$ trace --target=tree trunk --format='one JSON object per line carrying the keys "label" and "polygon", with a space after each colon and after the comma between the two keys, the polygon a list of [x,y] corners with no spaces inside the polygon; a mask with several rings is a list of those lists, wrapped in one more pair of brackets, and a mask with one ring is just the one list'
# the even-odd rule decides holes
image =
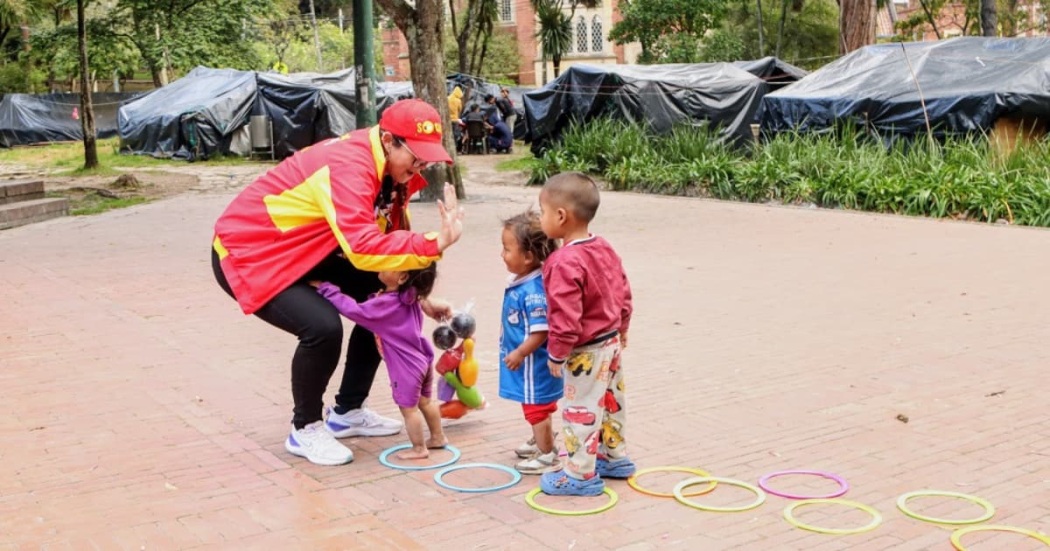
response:
{"label": "tree trunk", "polygon": [[928,21],[930,24],[938,40],[942,38],[941,34],[937,25],[936,20],[931,11],[925,0],[919,0],[920,4],[923,9]]}
{"label": "tree trunk", "polygon": [[876,0],[840,0],[840,18],[839,22],[840,34],[840,53],[845,54],[875,42],[876,18]]}
{"label": "tree trunk", "polygon": [[[410,74],[416,96],[435,107],[440,114],[444,131],[442,133],[443,145],[455,161],[455,147],[448,106],[443,53],[443,0],[416,0],[415,7],[402,0],[377,0],[386,13],[391,14],[396,25],[406,38],[409,50]],[[433,201],[442,197],[442,190],[444,182],[453,183],[460,198],[465,196],[462,181],[457,167],[439,164],[423,173],[430,184],[420,193],[423,201]]]}
{"label": "tree trunk", "polygon": [[96,132],[91,94],[91,88],[89,84],[89,68],[87,52],[87,42],[84,0],[77,0],[78,34],[79,55],[81,82],[81,122],[85,155],[84,169],[93,169],[99,166],[96,143]]}
{"label": "tree trunk", "polygon": [[[782,2],[778,33],[775,51],[775,56],[779,58],[781,54],[781,48],[785,26],[789,0],[783,0]],[[890,2],[892,5],[892,0]]]}
{"label": "tree trunk", "polygon": [[757,24],[759,47],[759,57],[765,57],[764,42],[764,34],[763,17],[761,0],[756,0],[757,16]]}
{"label": "tree trunk", "polygon": [[997,36],[997,29],[998,25],[997,16],[997,7],[996,0],[981,0],[981,18],[982,36],[989,37],[993,37]]}
{"label": "tree trunk", "polygon": [[483,64],[487,53],[487,49],[489,42],[491,38],[491,32],[487,32],[484,36],[482,47],[476,68],[474,69],[476,70],[475,75],[481,77],[483,70]]}

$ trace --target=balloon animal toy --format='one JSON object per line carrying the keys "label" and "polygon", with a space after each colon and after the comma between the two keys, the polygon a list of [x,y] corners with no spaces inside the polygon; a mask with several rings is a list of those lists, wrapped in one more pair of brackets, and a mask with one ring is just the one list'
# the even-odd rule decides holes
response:
{"label": "balloon animal toy", "polygon": [[[442,325],[435,329],[431,338],[436,346],[444,351],[437,361],[436,370],[440,378],[438,382],[438,398],[443,402],[440,407],[441,417],[447,419],[459,419],[472,410],[482,409],[488,404],[476,386],[478,375],[478,363],[474,356],[475,343],[473,336],[476,329],[476,321],[469,311],[456,314],[448,325]],[[462,339],[459,345],[456,345],[457,339]]]}

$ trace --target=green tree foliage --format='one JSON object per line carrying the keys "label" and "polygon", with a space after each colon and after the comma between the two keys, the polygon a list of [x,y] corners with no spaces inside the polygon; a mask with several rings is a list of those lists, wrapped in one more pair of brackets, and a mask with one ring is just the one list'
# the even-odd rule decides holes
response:
{"label": "green tree foliage", "polygon": [[163,79],[160,74],[165,68],[183,73],[197,65],[246,69],[257,67],[262,62],[256,57],[252,42],[255,27],[250,23],[257,18],[270,19],[285,16],[275,0],[171,0],[165,3],[152,0],[120,0],[108,19],[107,25],[115,35],[127,39],[139,52],[145,64],[154,76],[155,85]]}
{"label": "green tree foliage", "polygon": [[728,10],[727,0],[626,0],[619,3],[622,19],[613,26],[608,38],[618,44],[638,41],[643,51],[638,61],[645,63],[696,62],[701,54],[700,42],[708,31],[717,28]]}
{"label": "green tree foliage", "polygon": [[[785,15],[785,22],[779,49],[781,58],[807,68],[815,68],[825,64],[829,57],[838,55],[838,8],[833,0],[809,0],[789,3]],[[730,61],[761,58],[758,40],[757,7],[753,1],[744,0],[732,2],[721,26],[705,38],[701,61]],[[764,34],[767,39],[765,55],[771,55],[777,50],[782,0],[762,0]]]}
{"label": "green tree foliage", "polygon": [[[485,57],[481,65],[482,69],[481,73],[475,75],[490,81],[507,84],[513,83],[509,76],[518,72],[519,61],[517,38],[510,33],[496,29],[493,33],[487,46]],[[445,40],[444,56],[447,70],[454,70],[458,65],[458,57],[457,44],[451,40]]]}

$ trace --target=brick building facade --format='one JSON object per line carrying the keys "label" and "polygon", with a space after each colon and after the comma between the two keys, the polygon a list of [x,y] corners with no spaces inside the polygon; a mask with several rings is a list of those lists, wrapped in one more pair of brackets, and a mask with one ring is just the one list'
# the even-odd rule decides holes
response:
{"label": "brick building facade", "polygon": [[[641,51],[638,44],[616,45],[608,40],[609,30],[621,19],[618,8],[619,0],[604,0],[595,8],[576,8],[572,21],[573,33],[572,48],[561,61],[562,71],[575,63],[599,64],[616,63],[634,63]],[[523,85],[542,85],[554,78],[552,62],[542,62],[542,51],[535,37],[538,27],[534,11],[529,0],[497,0],[499,11],[496,32],[510,33],[516,37],[519,60],[518,66],[508,70],[507,77]],[[384,66],[384,79],[391,81],[408,80],[410,75],[407,41],[396,27],[384,24],[382,31]]]}
{"label": "brick building facade", "polygon": [[[905,20],[923,12],[922,4],[917,0],[893,0],[878,12],[877,36],[881,40],[888,40],[901,33],[895,27],[895,22]],[[961,2],[950,2],[943,7],[936,18],[938,30],[942,39],[963,35],[965,27],[969,26],[969,35],[980,34],[979,22],[967,17],[965,4]],[[1024,37],[1047,36],[1047,20],[1038,2],[1022,2],[1018,5],[1028,17],[1028,22],[1021,21],[1018,24],[1023,30],[1015,36]],[[937,32],[927,23],[905,37],[910,41],[932,41],[938,39]]]}

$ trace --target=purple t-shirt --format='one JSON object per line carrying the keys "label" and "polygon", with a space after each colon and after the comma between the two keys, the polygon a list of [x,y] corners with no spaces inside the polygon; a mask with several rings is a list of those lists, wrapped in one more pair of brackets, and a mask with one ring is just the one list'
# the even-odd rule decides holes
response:
{"label": "purple t-shirt", "polygon": [[395,403],[399,406],[408,408],[417,406],[420,396],[431,397],[433,382],[432,368],[434,354],[432,346],[422,333],[423,312],[413,291],[402,293],[386,292],[371,296],[368,300],[360,304],[341,292],[340,288],[327,282],[319,285],[318,292],[332,303],[341,314],[375,334],[377,338],[380,352],[387,366]]}

